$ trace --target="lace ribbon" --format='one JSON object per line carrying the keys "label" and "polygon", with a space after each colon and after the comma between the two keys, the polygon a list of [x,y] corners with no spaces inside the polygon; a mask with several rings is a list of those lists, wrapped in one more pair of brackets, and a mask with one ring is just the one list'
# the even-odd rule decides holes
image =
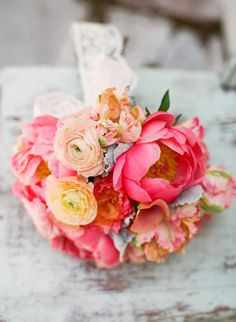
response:
{"label": "lace ribbon", "polygon": [[137,85],[137,77],[130,68],[122,55],[123,45],[123,40],[121,35],[117,28],[112,25],[107,24],[87,23],[79,23],[73,22],[70,31],[70,38],[72,42],[72,50],[76,57],[78,69],[81,81],[83,96],[83,103],[67,95],[69,103],[65,105],[66,97],[60,93],[51,93],[45,96],[38,97],[35,102],[34,115],[37,116],[44,114],[50,114],[59,117],[73,113],[79,110],[83,106],[94,105],[97,101],[98,96],[105,88],[114,87],[121,92],[126,91],[129,95]]}

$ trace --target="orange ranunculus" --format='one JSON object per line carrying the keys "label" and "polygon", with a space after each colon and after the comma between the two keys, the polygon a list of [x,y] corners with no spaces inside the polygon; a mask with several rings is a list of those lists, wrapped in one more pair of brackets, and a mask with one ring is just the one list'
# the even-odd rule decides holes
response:
{"label": "orange ranunculus", "polygon": [[112,182],[112,176],[100,178],[95,181],[94,193],[97,203],[98,208],[97,215],[93,223],[95,225],[101,227],[106,231],[113,229],[116,233],[120,229],[121,225],[123,219],[133,211],[133,207],[130,202],[127,196],[122,192],[116,192],[113,187]]}

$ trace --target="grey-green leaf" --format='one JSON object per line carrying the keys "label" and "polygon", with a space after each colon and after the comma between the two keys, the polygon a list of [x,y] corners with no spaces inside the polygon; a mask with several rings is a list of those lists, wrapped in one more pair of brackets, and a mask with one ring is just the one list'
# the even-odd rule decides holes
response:
{"label": "grey-green leaf", "polygon": [[182,114],[180,114],[176,116],[175,120],[174,125],[177,125],[178,124],[180,119],[182,116]]}

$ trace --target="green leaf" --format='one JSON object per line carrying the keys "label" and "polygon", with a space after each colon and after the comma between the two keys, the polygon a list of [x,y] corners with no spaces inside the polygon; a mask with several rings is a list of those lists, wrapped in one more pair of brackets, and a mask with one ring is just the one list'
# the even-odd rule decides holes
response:
{"label": "green leaf", "polygon": [[176,116],[175,120],[174,125],[177,125],[179,121],[182,116],[182,114],[180,114]]}
{"label": "green leaf", "polygon": [[170,103],[169,90],[167,90],[163,97],[159,108],[158,111],[164,111],[164,112],[168,111],[169,107],[170,107]]}
{"label": "green leaf", "polygon": [[217,213],[222,212],[224,211],[224,207],[220,205],[215,204],[211,204],[207,199],[206,197],[202,197],[200,203],[201,208],[206,211],[212,213]]}
{"label": "green leaf", "polygon": [[146,105],[145,108],[146,116],[149,116],[151,113],[149,109],[148,109]]}

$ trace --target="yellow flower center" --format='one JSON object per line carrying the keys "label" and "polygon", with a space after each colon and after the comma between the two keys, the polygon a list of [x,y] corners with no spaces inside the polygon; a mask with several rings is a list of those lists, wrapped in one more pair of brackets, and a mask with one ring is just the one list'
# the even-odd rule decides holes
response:
{"label": "yellow flower center", "polygon": [[161,152],[160,159],[153,164],[149,169],[147,175],[148,178],[162,178],[168,180],[169,182],[173,182],[175,180],[176,176],[176,167],[177,169],[176,155],[174,151],[173,151],[169,148],[165,146],[160,146]]}

